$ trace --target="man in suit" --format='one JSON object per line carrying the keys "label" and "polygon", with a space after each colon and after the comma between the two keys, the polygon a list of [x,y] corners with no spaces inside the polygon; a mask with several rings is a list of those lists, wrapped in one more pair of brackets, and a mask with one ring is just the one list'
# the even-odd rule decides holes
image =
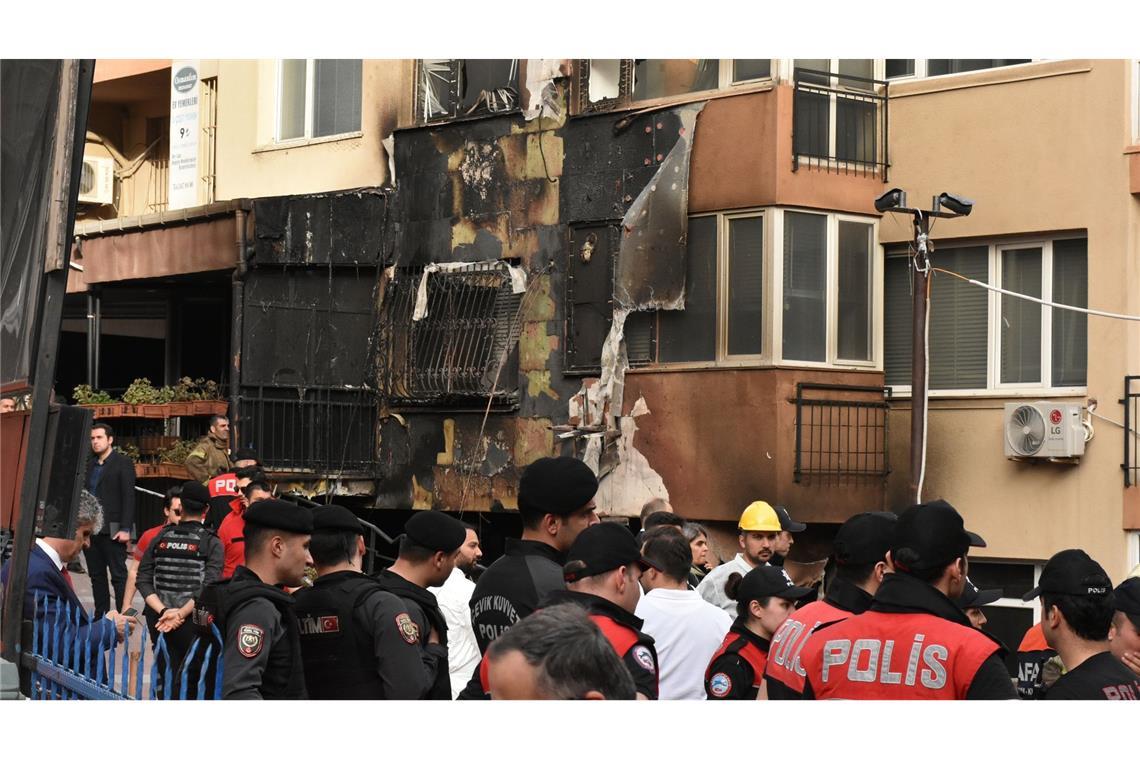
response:
{"label": "man in suit", "polygon": [[[92,456],[88,464],[85,488],[98,499],[103,508],[104,524],[91,538],[90,545],[84,552],[91,583],[96,617],[101,617],[110,609],[120,610],[124,608],[124,595],[127,577],[126,559],[128,543],[134,531],[135,479],[134,466],[130,459],[113,448],[113,431],[107,423],[97,422],[92,426],[91,437]],[[108,570],[115,595],[115,606],[111,607],[107,579]]]}
{"label": "man in suit", "polygon": [[[65,615],[69,620],[77,608],[79,629],[76,641],[90,637],[93,647],[105,647],[117,640],[122,641],[125,627],[129,622],[133,627],[133,620],[113,611],[104,616],[88,616],[75,592],[66,568],[67,563],[77,558],[81,550],[89,545],[91,538],[102,526],[103,516],[100,504],[88,491],[82,491],[80,495],[75,537],[68,539],[51,537],[37,538],[29,557],[26,589],[22,614],[26,620],[37,620],[41,626],[52,624],[58,615]],[[10,566],[8,561],[0,571],[0,583],[7,584]]]}

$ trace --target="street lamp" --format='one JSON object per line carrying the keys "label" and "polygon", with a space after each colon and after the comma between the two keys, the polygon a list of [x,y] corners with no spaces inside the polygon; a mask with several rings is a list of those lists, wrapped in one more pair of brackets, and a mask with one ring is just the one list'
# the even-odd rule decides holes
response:
{"label": "street lamp", "polygon": [[951,218],[969,215],[973,208],[973,201],[955,194],[944,192],[934,197],[930,211],[907,207],[905,190],[893,188],[874,200],[875,209],[881,213],[900,213],[912,215],[914,235],[914,248],[912,256],[912,362],[911,385],[912,410],[911,429],[911,473],[910,490],[911,504],[920,503],[925,470],[926,446],[926,422],[928,399],[927,337],[929,304],[930,268],[929,220],[933,217]]}

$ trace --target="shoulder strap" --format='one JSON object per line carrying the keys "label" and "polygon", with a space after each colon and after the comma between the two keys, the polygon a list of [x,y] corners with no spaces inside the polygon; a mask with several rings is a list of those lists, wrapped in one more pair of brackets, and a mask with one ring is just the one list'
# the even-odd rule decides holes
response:
{"label": "shoulder strap", "polygon": [[599,614],[592,614],[588,617],[599,627],[619,657],[623,657],[639,641],[638,632],[606,616]]}

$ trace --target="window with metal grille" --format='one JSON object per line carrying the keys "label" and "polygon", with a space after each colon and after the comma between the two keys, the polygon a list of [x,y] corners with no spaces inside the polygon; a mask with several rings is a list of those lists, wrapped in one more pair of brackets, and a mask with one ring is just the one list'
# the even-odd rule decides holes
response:
{"label": "window with metal grille", "polygon": [[482,262],[425,272],[423,267],[401,269],[387,287],[381,312],[378,385],[390,402],[445,404],[490,397],[508,404],[517,398],[519,312],[522,294],[513,292],[510,270],[505,262]]}
{"label": "window with metal grille", "polygon": [[426,122],[473,115],[512,112],[519,109],[520,62],[516,59],[421,59],[419,63],[416,90],[416,113],[419,121]]}

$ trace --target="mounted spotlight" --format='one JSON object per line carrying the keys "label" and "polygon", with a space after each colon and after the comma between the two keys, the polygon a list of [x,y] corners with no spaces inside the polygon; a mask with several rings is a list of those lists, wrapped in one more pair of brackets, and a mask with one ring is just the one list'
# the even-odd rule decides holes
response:
{"label": "mounted spotlight", "polygon": [[945,208],[955,214],[962,216],[967,216],[971,213],[974,203],[972,200],[949,193],[944,192],[936,198],[937,207]]}
{"label": "mounted spotlight", "polygon": [[906,192],[899,188],[893,188],[875,199],[874,204],[876,210],[881,213],[894,209],[906,207],[907,199]]}

